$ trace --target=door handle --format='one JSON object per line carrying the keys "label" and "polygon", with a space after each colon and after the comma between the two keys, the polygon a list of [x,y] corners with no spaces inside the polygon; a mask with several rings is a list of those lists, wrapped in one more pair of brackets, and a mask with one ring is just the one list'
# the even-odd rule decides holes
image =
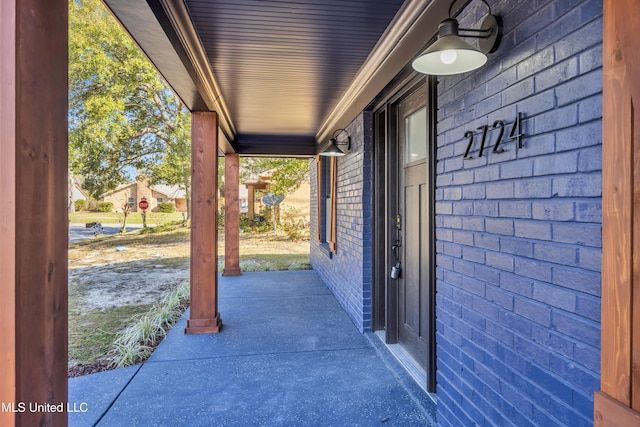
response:
{"label": "door handle", "polygon": [[398,250],[401,245],[401,241],[399,238],[392,247],[392,250],[396,261],[394,266],[392,267],[390,277],[393,279],[398,279],[400,278],[401,270],[401,263],[399,257]]}

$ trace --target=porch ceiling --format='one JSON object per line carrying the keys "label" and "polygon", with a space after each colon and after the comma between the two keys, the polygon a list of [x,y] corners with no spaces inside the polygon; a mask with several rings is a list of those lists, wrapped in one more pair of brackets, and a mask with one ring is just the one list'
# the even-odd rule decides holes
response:
{"label": "porch ceiling", "polygon": [[[385,61],[393,60],[397,45],[411,29],[416,35],[400,57],[401,62],[386,67],[384,79],[377,82],[378,91],[426,44],[425,26],[432,35],[442,15],[442,6],[432,7],[436,1],[420,0],[387,0],[132,0],[103,0],[156,66],[191,111],[211,110],[219,112],[223,151],[244,154],[269,154],[314,155],[317,151],[317,142],[321,142],[338,126],[346,111],[339,108],[341,100],[357,97]],[[384,51],[371,66],[372,52],[382,47]],[[360,78],[360,88],[352,89]],[[356,110],[365,106],[361,100]],[[362,71],[370,67],[364,78]]]}
{"label": "porch ceiling", "polygon": [[285,0],[275,1],[253,0],[223,0],[219,1],[187,0],[186,4],[239,134],[265,134],[314,135],[331,108],[344,92],[404,0]]}

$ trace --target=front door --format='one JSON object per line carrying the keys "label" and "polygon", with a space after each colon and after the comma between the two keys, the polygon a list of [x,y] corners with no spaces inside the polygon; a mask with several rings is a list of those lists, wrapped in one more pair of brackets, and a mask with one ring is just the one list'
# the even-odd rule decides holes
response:
{"label": "front door", "polygon": [[398,169],[398,214],[396,218],[397,237],[396,250],[401,265],[400,274],[397,280],[398,292],[398,341],[423,369],[427,369],[429,357],[430,323],[430,305],[431,301],[429,287],[432,266],[430,248],[430,222],[433,214],[429,211],[430,202],[428,163],[429,127],[428,120],[427,85],[424,85],[397,104],[397,125]]}
{"label": "front door", "polygon": [[[435,79],[412,74],[400,79],[397,85],[380,95],[382,99],[373,113],[374,137],[373,157],[375,170],[374,181],[374,218],[375,222],[373,260],[373,328],[384,332],[385,342],[418,382],[430,392],[435,392],[436,361],[435,356],[435,236],[434,225],[435,171]],[[401,269],[398,275],[393,268],[397,263]]]}

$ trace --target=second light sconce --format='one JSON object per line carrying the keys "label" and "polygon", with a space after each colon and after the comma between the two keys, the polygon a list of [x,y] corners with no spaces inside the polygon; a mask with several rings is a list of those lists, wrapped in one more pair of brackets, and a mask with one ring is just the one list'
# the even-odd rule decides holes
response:
{"label": "second light sconce", "polygon": [[[345,129],[338,129],[333,133],[332,137],[329,141],[329,145],[319,154],[325,156],[344,156],[349,152],[350,148],[350,137]],[[347,136],[340,139],[339,137],[343,133]],[[346,147],[344,149],[340,149],[338,145]]]}

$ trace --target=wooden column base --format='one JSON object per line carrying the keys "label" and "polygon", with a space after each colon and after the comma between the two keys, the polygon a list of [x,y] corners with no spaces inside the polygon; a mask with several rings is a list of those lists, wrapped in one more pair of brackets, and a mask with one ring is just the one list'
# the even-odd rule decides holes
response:
{"label": "wooden column base", "polygon": [[222,327],[222,323],[219,312],[214,319],[187,319],[187,326],[185,329],[185,334],[199,334],[218,333]]}
{"label": "wooden column base", "polygon": [[635,411],[629,407],[624,405],[602,392],[596,392],[594,396],[594,427],[619,427],[636,426],[640,425],[640,413]]}
{"label": "wooden column base", "polygon": [[225,267],[223,271],[222,276],[240,276],[242,273],[240,268],[229,268]]}

